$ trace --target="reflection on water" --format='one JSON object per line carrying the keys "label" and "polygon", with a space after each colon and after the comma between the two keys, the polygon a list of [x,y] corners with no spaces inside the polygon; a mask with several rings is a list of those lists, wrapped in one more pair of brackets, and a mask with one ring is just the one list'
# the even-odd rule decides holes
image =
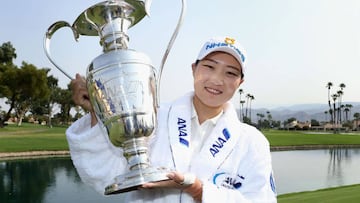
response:
{"label": "reflection on water", "polygon": [[360,175],[357,174],[360,170],[360,149],[333,148],[335,149],[317,150],[310,150],[288,151],[272,152],[273,164],[274,172],[276,180],[277,190],[278,194],[281,194],[294,192],[315,190],[319,189],[360,183]]}
{"label": "reflection on water", "polygon": [[[327,172],[328,174],[328,179],[331,180],[332,180],[334,176],[335,178],[338,182],[336,182],[340,185],[343,185],[343,171],[344,165],[349,164],[347,163],[351,162],[351,154],[348,149],[330,149],[329,152],[330,154],[328,168]],[[353,153],[359,153],[359,150],[358,150]]]}
{"label": "reflection on water", "polygon": [[84,202],[88,203],[109,202],[121,202],[121,195],[107,196],[103,196],[93,191],[93,190],[82,183],[73,166],[71,161],[67,156],[62,158],[55,158],[6,161],[0,161],[0,187],[0,202],[13,203],[62,203],[66,202],[70,203],[75,202],[79,203]]}
{"label": "reflection on water", "polygon": [[[0,202],[13,203],[40,203],[67,203],[77,202],[75,203],[121,202],[121,195],[103,196],[82,183],[69,157],[63,157],[61,158],[48,158],[25,160],[0,161]],[[302,191],[306,191],[343,185],[356,184],[360,183],[360,149],[328,149],[326,150],[308,150],[272,152],[274,172],[278,194]]]}

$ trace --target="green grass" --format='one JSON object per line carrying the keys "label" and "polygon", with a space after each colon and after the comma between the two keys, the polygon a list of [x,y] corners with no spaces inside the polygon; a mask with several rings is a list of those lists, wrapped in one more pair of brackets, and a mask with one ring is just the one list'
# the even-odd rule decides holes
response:
{"label": "green grass", "polygon": [[323,133],[323,132],[319,133],[307,131],[292,131],[268,130],[263,131],[263,132],[270,142],[271,146],[280,146],[303,145],[360,145],[360,133],[337,134],[333,134],[332,132]]}
{"label": "green grass", "polygon": [[[68,146],[65,135],[66,127],[55,127],[51,128],[44,126],[25,123],[21,126],[9,125],[4,128],[0,128],[0,152],[16,152],[31,151],[54,150],[68,150]],[[360,133],[356,134],[334,134],[330,132],[327,134],[312,133],[300,131],[289,131],[267,130],[263,132],[270,142],[271,146],[311,145],[329,145],[356,144],[360,145]],[[324,202],[328,203],[359,202],[360,196],[360,185],[354,185],[309,192],[295,193],[280,195],[278,197],[278,202],[295,203],[300,202],[315,203]]]}
{"label": "green grass", "polygon": [[68,146],[65,135],[66,127],[56,127],[50,128],[46,126],[36,125],[27,123],[23,123],[22,126],[17,126],[12,124],[0,129],[0,152],[15,152],[32,151],[55,150],[68,150]]}
{"label": "green grass", "polygon": [[[13,124],[0,129],[0,152],[18,152],[27,151],[50,150],[68,150],[68,146],[66,141],[65,134],[66,127],[56,127],[50,128],[46,126],[36,125],[27,123],[23,123],[22,126],[17,126]],[[360,145],[360,133],[356,134],[333,134],[331,131],[326,134],[312,133],[308,131],[291,131],[269,130],[262,131],[270,142],[271,146],[281,146],[304,145],[350,145]]]}
{"label": "green grass", "polygon": [[344,186],[341,187],[331,188],[319,190],[308,192],[293,193],[281,195],[278,196],[278,203],[298,203],[302,202],[311,203],[356,203],[360,202],[360,184],[356,185]]}

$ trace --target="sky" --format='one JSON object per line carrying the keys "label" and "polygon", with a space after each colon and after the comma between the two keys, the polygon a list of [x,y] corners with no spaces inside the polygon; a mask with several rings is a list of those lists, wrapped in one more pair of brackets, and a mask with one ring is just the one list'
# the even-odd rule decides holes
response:
{"label": "sky", "polygon": [[[346,85],[343,97],[343,102],[360,102],[360,95],[358,89],[360,82],[360,1],[355,0],[212,0],[188,0],[184,20],[174,44],[168,56],[161,78],[160,101],[170,101],[193,89],[193,80],[190,66],[195,60],[202,45],[207,39],[217,36],[227,36],[235,38],[247,51],[248,61],[245,70],[245,80],[241,87],[245,94],[251,94],[255,98],[252,103],[253,108],[272,108],[300,104],[327,103],[327,82],[333,82],[332,94],[336,92],[342,82]],[[15,1],[2,1],[0,5],[1,13],[0,44],[10,41],[16,50],[17,56],[15,64],[19,66],[24,62],[33,64],[39,68],[50,68],[53,76],[59,79],[59,85],[64,88],[70,81],[46,57],[43,47],[44,34],[52,23],[62,20],[72,24],[83,11],[102,1],[90,0],[63,0],[59,1],[51,0],[17,0]],[[147,54],[151,59],[155,67],[159,67],[169,41],[179,18],[181,7],[181,0],[152,0],[150,14],[129,30],[130,48]],[[76,43],[70,28],[62,28],[53,35],[50,46],[52,58],[69,74],[75,76],[76,72],[85,76],[87,67],[93,59],[102,54],[102,48],[99,44],[99,36],[81,36]],[[239,105],[239,95],[236,93],[232,101],[235,105]]]}

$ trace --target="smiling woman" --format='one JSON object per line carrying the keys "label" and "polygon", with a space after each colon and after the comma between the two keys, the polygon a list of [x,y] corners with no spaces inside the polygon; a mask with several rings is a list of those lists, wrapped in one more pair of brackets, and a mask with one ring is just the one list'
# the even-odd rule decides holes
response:
{"label": "smiling woman", "polygon": [[[197,58],[192,63],[194,91],[189,92],[169,103],[161,103],[157,109],[158,113],[156,119],[157,128],[149,138],[149,143],[141,147],[149,151],[150,155],[147,159],[152,166],[159,166],[167,168],[166,174],[167,180],[157,181],[140,179],[132,182],[130,186],[120,180],[124,177],[134,177],[133,173],[144,174],[142,170],[148,170],[148,163],[132,165],[134,161],[128,153],[137,154],[136,150],[129,150],[124,144],[121,151],[110,144],[111,138],[103,131],[100,122],[96,119],[103,116],[96,106],[92,109],[87,109],[90,113],[71,125],[66,132],[73,162],[84,182],[95,188],[98,192],[108,194],[125,193],[127,201],[160,202],[169,202],[181,200],[185,202],[213,202],[215,196],[217,201],[233,202],[256,201],[276,202],[275,188],[272,176],[272,167],[269,144],[261,132],[252,126],[239,121],[234,106],[229,102],[242,82],[243,71],[246,63],[245,51],[234,38],[226,37],[216,37],[206,41],[200,50]],[[85,82],[77,77],[72,83],[73,98],[75,103],[88,97],[92,94],[91,88],[87,91],[77,85]],[[133,143],[132,138],[140,136],[126,129],[127,125],[126,119],[128,112],[121,113],[122,109],[118,110],[121,119],[111,119],[117,121],[119,126],[124,126],[123,136],[127,143]],[[137,127],[136,119],[132,122]],[[91,162],[83,161],[91,158]],[[99,172],[99,165],[103,166]],[[144,153],[137,155],[142,157]],[[132,111],[136,112],[135,106]],[[189,184],[180,184],[184,182]]]}

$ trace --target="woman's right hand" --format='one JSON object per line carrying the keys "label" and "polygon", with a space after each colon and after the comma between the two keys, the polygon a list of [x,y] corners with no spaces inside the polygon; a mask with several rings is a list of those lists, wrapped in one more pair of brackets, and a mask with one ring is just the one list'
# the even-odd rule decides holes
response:
{"label": "woman's right hand", "polygon": [[76,74],[76,77],[71,82],[72,98],[75,104],[80,106],[85,110],[90,112],[91,114],[91,126],[93,126],[97,123],[97,119],[95,115],[95,113],[90,101],[88,90],[86,85],[86,81],[84,77],[80,76],[80,74]]}

